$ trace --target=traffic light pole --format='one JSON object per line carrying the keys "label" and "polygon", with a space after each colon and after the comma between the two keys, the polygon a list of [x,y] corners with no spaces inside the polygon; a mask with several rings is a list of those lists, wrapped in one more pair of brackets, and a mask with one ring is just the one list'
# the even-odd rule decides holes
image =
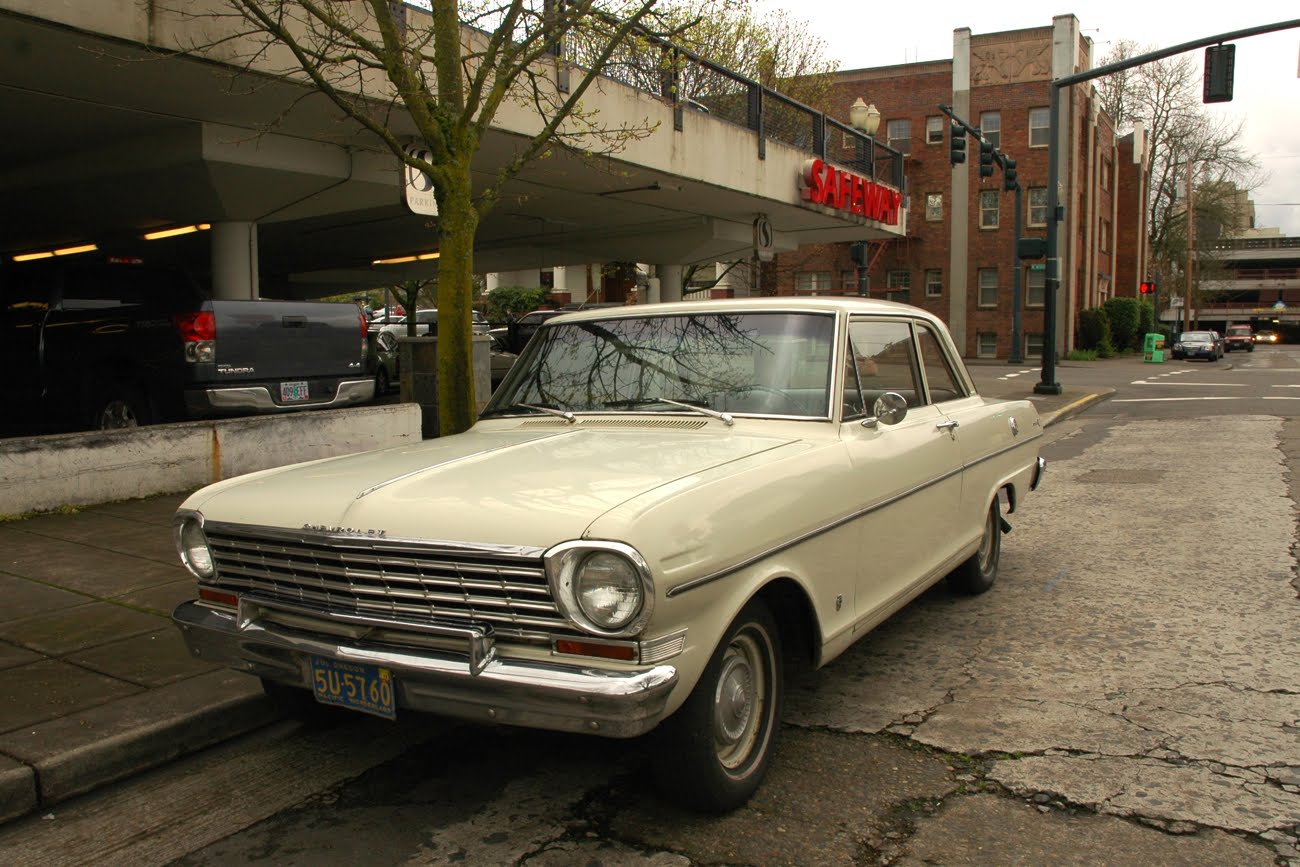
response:
{"label": "traffic light pole", "polygon": [[1049,152],[1047,254],[1047,275],[1044,305],[1045,325],[1042,376],[1034,391],[1043,394],[1061,394],[1061,385],[1055,381],[1057,295],[1060,283],[1060,268],[1058,223],[1065,217],[1057,195],[1060,180],[1059,135],[1060,92],[1063,88],[1195,49],[1224,43],[1229,40],[1300,27],[1300,19],[1287,21],[1219,34],[1135,57],[1053,80],[1051,86],[1048,128]]}
{"label": "traffic light pole", "polygon": [[[1022,339],[1021,333],[1022,323],[1022,275],[1023,267],[1018,250],[1014,260],[1014,267],[1011,344],[1007,364],[1023,364],[1021,349]],[[1014,185],[1015,209],[1014,232],[1018,245],[1022,230],[1022,188],[1017,180]]]}

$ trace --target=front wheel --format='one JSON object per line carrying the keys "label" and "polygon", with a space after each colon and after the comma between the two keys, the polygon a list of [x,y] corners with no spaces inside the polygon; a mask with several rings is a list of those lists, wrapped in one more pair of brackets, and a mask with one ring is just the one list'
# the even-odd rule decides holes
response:
{"label": "front wheel", "polygon": [[998,566],[1000,558],[1001,524],[998,501],[996,497],[991,505],[984,524],[984,530],[979,547],[971,556],[948,575],[947,579],[951,588],[958,592],[969,595],[975,595],[985,592],[992,587],[996,579]]}
{"label": "front wheel", "polygon": [[777,740],[784,691],[780,634],[773,616],[765,603],[755,598],[746,605],[728,629],[686,702],[663,726],[655,766],[657,780],[666,797],[707,813],[726,813],[748,802],[766,774]]}

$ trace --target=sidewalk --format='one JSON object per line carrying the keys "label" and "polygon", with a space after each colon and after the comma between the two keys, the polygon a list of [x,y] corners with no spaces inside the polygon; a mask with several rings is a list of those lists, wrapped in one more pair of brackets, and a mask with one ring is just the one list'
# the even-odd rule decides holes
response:
{"label": "sidewalk", "polygon": [[[178,562],[171,536],[172,515],[184,496],[173,494],[0,523],[0,591],[6,603],[0,609],[0,823],[37,810],[269,723],[276,717],[255,679],[190,657],[170,619],[172,608],[194,595],[194,581]],[[1004,363],[996,376],[987,368],[972,371],[985,395],[1032,398],[1047,427],[1109,396],[1110,389],[1065,388],[1061,395],[1033,395],[1037,377],[1025,374],[1003,381]]]}

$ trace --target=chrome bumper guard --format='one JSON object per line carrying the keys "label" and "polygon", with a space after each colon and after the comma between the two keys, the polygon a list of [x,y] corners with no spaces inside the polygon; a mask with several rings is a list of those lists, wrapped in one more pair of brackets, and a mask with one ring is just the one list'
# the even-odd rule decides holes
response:
{"label": "chrome bumper guard", "polygon": [[1037,489],[1046,470],[1046,461],[1040,455],[1036,460],[1029,488],[1032,491]]}
{"label": "chrome bumper guard", "polygon": [[[678,679],[675,666],[661,665],[642,671],[602,670],[591,665],[500,658],[490,633],[475,627],[426,626],[422,634],[464,642],[465,651],[374,645],[291,629],[259,616],[264,611],[291,610],[277,604],[243,599],[238,613],[223,612],[194,602],[181,603],[172,615],[194,657],[272,680],[311,689],[309,657],[320,656],[351,663],[379,666],[393,670],[398,707],[477,721],[623,738],[645,734],[661,721],[668,696]],[[372,618],[331,617],[354,625],[397,626],[410,630],[411,624],[383,623]]]}
{"label": "chrome bumper guard", "polygon": [[267,386],[216,387],[205,389],[202,394],[208,408],[219,411],[246,410],[269,413],[294,411],[306,408],[315,409],[337,408],[371,400],[374,396],[375,382],[372,377],[362,380],[345,380],[339,383],[334,397],[327,401],[315,401],[284,405],[275,403]]}

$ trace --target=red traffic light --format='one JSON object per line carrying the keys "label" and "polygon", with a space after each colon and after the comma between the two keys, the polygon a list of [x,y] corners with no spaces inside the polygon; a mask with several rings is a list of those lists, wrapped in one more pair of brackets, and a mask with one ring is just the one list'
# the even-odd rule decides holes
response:
{"label": "red traffic light", "polygon": [[1153,282],[1140,282],[1140,294],[1149,294],[1154,292],[1155,286]]}

